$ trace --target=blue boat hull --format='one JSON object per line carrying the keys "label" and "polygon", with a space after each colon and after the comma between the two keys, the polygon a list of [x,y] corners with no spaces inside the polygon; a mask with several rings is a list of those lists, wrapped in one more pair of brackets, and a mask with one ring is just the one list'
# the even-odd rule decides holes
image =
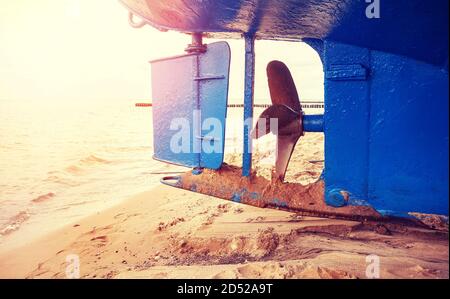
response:
{"label": "blue boat hull", "polygon": [[143,18],[150,24],[160,29],[187,32],[204,32],[215,38],[242,38],[242,34],[255,34],[258,39],[297,40],[308,38],[327,39],[372,49],[404,55],[438,65],[448,64],[448,18],[449,0],[394,0],[380,1],[380,19],[367,19],[366,12],[369,4],[364,0],[209,0],[202,1],[190,0],[173,0],[169,1],[151,0],[120,0],[131,11]]}

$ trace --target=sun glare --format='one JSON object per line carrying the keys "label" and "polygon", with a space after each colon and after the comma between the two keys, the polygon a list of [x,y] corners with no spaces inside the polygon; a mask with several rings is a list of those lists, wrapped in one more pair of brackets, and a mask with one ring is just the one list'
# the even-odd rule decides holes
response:
{"label": "sun glare", "polygon": [[81,5],[80,0],[65,0],[66,10],[66,16],[70,18],[79,18],[81,15]]}
{"label": "sun glare", "polygon": [[[188,35],[176,32],[161,32],[149,26],[137,30],[128,25],[127,12],[118,1],[102,0],[42,0],[38,2],[30,0],[16,0],[5,5],[0,12],[0,64],[0,98],[32,100],[68,101],[90,99],[147,99],[151,97],[149,60],[182,54],[190,40]],[[297,83],[304,97],[322,99],[322,73],[320,60],[315,52],[307,46],[300,43],[270,42],[257,42],[256,70],[257,68],[256,98],[266,98],[268,94],[265,67],[271,59],[281,59],[289,65],[293,73],[299,74]],[[243,93],[243,72],[241,68],[244,56],[243,41],[228,40],[232,50],[230,86],[229,97],[241,102]]]}

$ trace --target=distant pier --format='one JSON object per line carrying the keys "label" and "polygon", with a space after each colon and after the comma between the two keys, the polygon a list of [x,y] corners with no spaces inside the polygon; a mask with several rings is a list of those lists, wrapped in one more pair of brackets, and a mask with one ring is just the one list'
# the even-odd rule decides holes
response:
{"label": "distant pier", "polygon": [[[301,103],[302,108],[313,108],[322,109],[324,108],[324,104],[323,102],[315,101],[305,101]],[[152,107],[152,103],[137,103],[136,102],[135,107]],[[256,108],[266,108],[272,105],[269,104],[254,104],[253,107]],[[245,106],[242,104],[228,104],[227,107],[232,108],[242,108]]]}

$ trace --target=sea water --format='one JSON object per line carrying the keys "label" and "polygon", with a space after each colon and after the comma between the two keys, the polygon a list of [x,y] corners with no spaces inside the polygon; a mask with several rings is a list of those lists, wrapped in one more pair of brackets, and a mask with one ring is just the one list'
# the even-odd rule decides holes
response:
{"label": "sea water", "polygon": [[27,236],[37,236],[55,228],[114,205],[134,194],[147,190],[158,183],[161,175],[152,175],[153,172],[173,171],[174,167],[154,161],[152,157],[152,127],[151,108],[137,108],[131,100],[81,100],[77,102],[58,101],[10,100],[0,100],[0,245],[22,230],[27,230]]}
{"label": "sea water", "polygon": [[[153,160],[152,111],[150,107],[135,107],[134,102],[129,100],[84,100],[75,101],[15,100],[1,99],[0,107],[0,247],[14,243],[19,244],[87,216],[111,207],[132,196],[158,185],[161,177],[167,172],[187,171],[189,169],[163,163]],[[225,153],[238,153],[242,150],[243,108],[229,108],[227,118]],[[263,111],[259,107],[254,114],[256,118]]]}

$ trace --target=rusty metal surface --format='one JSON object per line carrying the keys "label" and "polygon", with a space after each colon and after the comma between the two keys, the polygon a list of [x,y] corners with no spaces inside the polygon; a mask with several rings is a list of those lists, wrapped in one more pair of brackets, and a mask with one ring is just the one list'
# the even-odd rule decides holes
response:
{"label": "rusty metal surface", "polygon": [[[161,29],[169,29],[187,32],[204,32],[217,33],[213,36],[228,36],[241,37],[240,33],[256,33],[259,38],[274,38],[278,37],[296,39],[301,36],[325,36],[339,21],[345,14],[349,8],[349,0],[331,1],[306,0],[300,1],[284,0],[214,1],[210,0],[198,1],[173,0],[169,1],[149,0],[121,0],[131,11],[148,21],[152,25]],[[286,25],[286,20],[290,20],[290,25]],[[310,15],[314,11],[314,18]]]}
{"label": "rusty metal surface", "polygon": [[[327,205],[324,201],[324,183],[320,180],[314,183],[307,185],[303,185],[296,183],[283,183],[279,181],[270,181],[253,173],[249,178],[239,176],[242,168],[224,164],[221,169],[215,171],[206,169],[201,174],[194,174],[191,172],[187,172],[178,177],[172,186],[236,202],[255,206],[263,208],[275,208],[299,213],[305,215],[336,218],[360,220],[373,219],[381,220],[385,218],[369,206],[347,206],[340,208],[334,208]],[[218,186],[217,182],[222,182]]]}

